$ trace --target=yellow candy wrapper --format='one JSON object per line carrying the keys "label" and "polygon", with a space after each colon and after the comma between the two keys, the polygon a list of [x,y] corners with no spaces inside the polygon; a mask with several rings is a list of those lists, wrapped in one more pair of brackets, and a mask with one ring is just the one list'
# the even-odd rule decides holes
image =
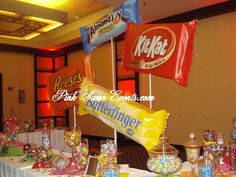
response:
{"label": "yellow candy wrapper", "polygon": [[89,113],[102,121],[117,131],[130,138],[140,144],[144,146],[148,151],[159,143],[159,138],[165,129],[168,116],[168,112],[164,110],[155,111],[139,103],[132,101],[124,101],[120,100],[118,96],[114,94],[111,94],[109,90],[104,88],[101,86],[92,83],[88,79],[84,78],[83,82],[82,82],[80,91],[79,100],[78,114],[81,115],[87,114]]}

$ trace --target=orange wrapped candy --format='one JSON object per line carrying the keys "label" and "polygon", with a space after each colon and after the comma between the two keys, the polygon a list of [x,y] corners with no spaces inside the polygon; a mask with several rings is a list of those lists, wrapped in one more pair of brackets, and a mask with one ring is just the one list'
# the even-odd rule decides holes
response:
{"label": "orange wrapped candy", "polygon": [[48,85],[50,102],[55,111],[62,111],[75,105],[77,105],[78,101],[77,102],[78,90],[80,89],[80,85],[82,81],[85,76],[89,78],[92,81],[94,81],[94,74],[91,63],[91,54],[87,55],[80,59],[75,63],[67,67],[66,67],[55,73],[50,76],[49,79]]}

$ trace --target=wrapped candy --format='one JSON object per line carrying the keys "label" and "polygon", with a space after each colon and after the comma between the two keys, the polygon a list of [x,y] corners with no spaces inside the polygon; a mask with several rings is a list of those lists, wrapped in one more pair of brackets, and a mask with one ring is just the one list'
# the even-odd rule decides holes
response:
{"label": "wrapped candy", "polygon": [[17,134],[19,130],[19,121],[16,121],[18,120],[14,117],[10,117],[12,118],[6,119],[4,120],[5,124],[5,126],[6,130],[5,128],[7,139],[9,140],[10,144],[10,146],[15,146],[16,144],[17,138]]}
{"label": "wrapped candy", "polygon": [[117,149],[114,140],[110,140],[108,139],[104,141],[103,139],[101,142],[101,154],[98,156],[97,157],[99,163],[99,167],[97,173],[96,172],[96,177],[118,177],[119,175],[119,171],[120,167],[118,166],[116,158],[117,156]]}
{"label": "wrapped candy", "polygon": [[235,142],[236,140],[236,116],[232,119],[233,124],[232,135],[231,133],[232,137],[232,138]]}
{"label": "wrapped candy", "polygon": [[109,157],[112,158],[115,163],[117,162],[117,148],[115,144],[114,140],[108,139],[106,140],[102,140],[101,143],[101,152],[99,156],[97,156],[98,162],[99,162],[99,166],[102,166],[106,164],[107,162],[108,164]]}
{"label": "wrapped candy", "polygon": [[116,130],[132,139],[137,142],[141,144],[148,150],[158,144],[160,134],[165,130],[166,122],[169,113],[164,110],[159,111],[155,112],[147,107],[136,102],[127,101],[123,101],[119,100],[117,96],[110,94],[108,90],[98,85],[92,84],[88,79],[84,79],[81,85],[78,112],[81,115],[89,113],[100,119],[102,121]]}
{"label": "wrapped candy", "polygon": [[50,161],[52,157],[52,153],[53,154],[51,149],[41,146],[37,148],[38,161],[41,162],[43,162]]}
{"label": "wrapped candy", "polygon": [[182,166],[182,162],[180,158],[175,158],[172,156],[157,156],[159,157],[155,158],[149,160],[147,165],[149,169],[153,172],[157,173],[161,173],[166,174],[175,172],[179,170]]}
{"label": "wrapped candy", "polygon": [[149,151],[150,157],[147,161],[147,166],[149,170],[153,172],[158,174],[162,174],[162,176],[166,176],[167,174],[171,174],[176,172],[181,169],[182,165],[182,161],[178,156],[178,150],[176,150],[173,146],[169,145],[167,136],[164,134],[162,134],[160,138],[160,143],[151,150]]}
{"label": "wrapped candy", "polygon": [[82,168],[84,171],[88,162],[88,143],[82,143],[84,142],[80,143],[80,145],[75,148],[72,149],[72,156],[74,156],[73,158],[74,162],[77,167],[77,168],[81,170]]}
{"label": "wrapped candy", "polygon": [[30,160],[37,161],[38,157],[37,156],[37,147],[38,149],[37,145],[33,144],[25,144],[23,148],[23,150],[25,154],[27,159]]}
{"label": "wrapped candy", "polygon": [[206,146],[213,144],[217,143],[216,142],[216,132],[213,130],[206,130],[205,132],[204,130],[204,134],[203,137],[204,135],[203,140],[203,145]]}
{"label": "wrapped candy", "polygon": [[118,36],[124,32],[125,32],[126,28],[126,21],[130,21],[134,23],[140,23],[140,21],[138,13],[138,0],[127,0],[125,3],[115,9],[111,12],[107,14],[94,23],[88,26],[82,27],[80,27],[80,30],[82,38],[84,50],[87,54],[93,50],[98,46],[107,41],[112,37]]}
{"label": "wrapped candy", "polygon": [[53,162],[53,166],[59,171],[61,171],[70,164],[70,160],[63,154],[62,150],[60,150],[60,154],[59,155]]}
{"label": "wrapped candy", "polygon": [[66,129],[64,132],[64,139],[66,144],[72,148],[74,148],[78,146],[81,140],[81,131],[79,127],[75,127],[71,129]]}
{"label": "wrapped candy", "polygon": [[163,77],[175,80],[179,84],[183,86],[188,86],[188,78],[190,71],[192,63],[193,52],[194,44],[194,33],[196,30],[196,20],[192,20],[192,21],[184,23],[162,24],[140,24],[136,25],[129,22],[126,33],[125,46],[123,61],[123,65],[125,69],[154,75]]}
{"label": "wrapped candy", "polygon": [[34,131],[35,127],[35,126],[32,120],[25,120],[24,123],[23,128],[24,126],[24,130],[27,132],[31,132]]}

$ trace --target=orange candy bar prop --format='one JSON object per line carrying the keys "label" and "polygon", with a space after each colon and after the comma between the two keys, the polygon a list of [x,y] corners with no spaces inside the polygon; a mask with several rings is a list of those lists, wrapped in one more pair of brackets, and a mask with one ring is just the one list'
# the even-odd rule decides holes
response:
{"label": "orange candy bar prop", "polygon": [[194,20],[189,22],[184,23],[162,24],[137,24],[128,23],[128,27],[126,32],[125,47],[124,55],[123,60],[123,66],[128,70],[145,73],[151,74],[175,80],[179,84],[183,86],[188,86],[188,77],[190,72],[192,61],[193,52],[194,44],[194,33],[196,30],[196,25],[197,21]]}
{"label": "orange candy bar prop", "polygon": [[63,111],[66,109],[78,104],[77,98],[78,96],[78,90],[80,89],[80,85],[83,79],[83,77],[88,77],[93,83],[94,81],[94,74],[91,63],[91,54],[89,54],[80,59],[75,63],[69,66],[64,68],[57,72],[53,74],[49,77],[48,87],[49,91],[49,95],[50,103],[56,113],[58,111]]}

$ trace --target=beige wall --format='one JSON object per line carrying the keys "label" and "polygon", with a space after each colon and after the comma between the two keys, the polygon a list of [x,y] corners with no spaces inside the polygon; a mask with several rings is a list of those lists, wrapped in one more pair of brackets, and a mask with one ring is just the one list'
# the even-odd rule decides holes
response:
{"label": "beige wall", "polygon": [[[34,110],[34,71],[33,56],[28,54],[17,53],[11,52],[4,52],[0,51],[0,71],[3,75],[3,113],[4,117],[10,117],[10,107],[13,106],[15,115],[16,116],[24,120],[27,119],[34,119],[35,115]],[[18,103],[18,89],[25,89],[25,103]],[[8,87],[13,87],[13,90],[11,91],[8,90]]]}
{"label": "beige wall", "polygon": [[[112,81],[111,60],[111,52],[110,45],[106,43],[107,44],[104,44],[100,47],[96,49],[92,52],[92,66],[93,66],[96,78],[96,83],[110,89],[112,89]],[[113,137],[113,131],[110,127],[103,123],[99,120],[91,116],[81,116],[81,117],[77,115],[77,120],[81,129],[83,134],[89,135],[100,136],[109,137]],[[86,54],[82,51],[78,51],[68,54],[68,62],[69,66],[72,63],[77,61],[80,57],[85,55]],[[73,123],[73,111],[71,108],[70,113],[70,125],[74,124]]]}
{"label": "beige wall", "polygon": [[[202,139],[202,132],[207,129],[211,129],[224,132],[226,139],[230,139],[231,123],[231,119],[236,113],[236,34],[236,13],[230,13],[230,14],[218,16],[211,18],[204,19],[199,21],[199,26],[196,38],[196,56],[193,63],[192,71],[190,75],[190,86],[187,88],[180,86],[172,80],[162,78],[153,76],[153,93],[156,97],[154,104],[154,108],[158,110],[163,108],[170,112],[171,116],[168,121],[167,132],[172,143],[181,144],[185,142],[191,130],[192,131],[196,132],[198,139]],[[141,86],[142,95],[148,94],[148,86],[147,75],[141,75]]]}

